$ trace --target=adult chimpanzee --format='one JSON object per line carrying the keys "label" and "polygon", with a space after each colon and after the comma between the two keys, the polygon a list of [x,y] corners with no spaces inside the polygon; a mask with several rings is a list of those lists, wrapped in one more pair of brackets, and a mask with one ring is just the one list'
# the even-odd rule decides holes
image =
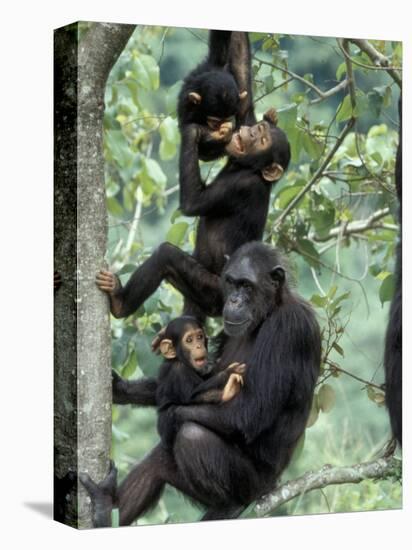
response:
{"label": "adult chimpanzee", "polygon": [[396,158],[395,169],[395,181],[399,205],[400,235],[396,253],[395,284],[395,293],[391,303],[388,326],[386,336],[384,362],[386,381],[386,402],[388,409],[393,433],[398,442],[402,445],[402,109],[401,98],[399,98],[399,139]]}
{"label": "adult chimpanzee", "polygon": [[[282,259],[276,250],[261,243],[253,242],[244,245],[236,251],[226,264],[222,274],[224,301],[223,314],[225,333],[219,352],[218,368],[236,361],[243,361],[248,365],[244,377],[245,384],[235,399],[219,405],[202,404],[176,407],[175,412],[177,432],[172,450],[159,444],[128,474],[117,491],[116,503],[119,507],[121,525],[128,524],[156,503],[166,482],[209,509],[203,519],[215,519],[235,517],[251,502],[274,487],[275,482],[288,463],[298,440],[305,428],[320,367],[321,343],[319,327],[311,307],[289,288]],[[93,484],[89,490],[95,509],[100,509],[107,500],[107,491],[104,480],[101,485]],[[137,383],[134,387],[134,403],[139,402],[139,389]]]}
{"label": "adult chimpanzee", "polygon": [[226,369],[215,374],[212,364],[208,361],[207,338],[203,328],[195,318],[187,316],[182,316],[171,321],[167,326],[163,334],[159,345],[160,351],[165,360],[160,369],[157,383],[156,400],[158,411],[158,431],[164,445],[169,446],[173,443],[175,432],[174,411],[176,406],[181,405],[208,403],[223,403],[229,401],[239,392],[243,382],[242,375],[245,371],[245,365],[238,363],[231,364]]}
{"label": "adult chimpanzee", "polygon": [[213,160],[225,154],[225,147],[231,138],[232,121],[238,110],[241,101],[247,97],[247,90],[240,91],[234,77],[228,69],[230,37],[231,39],[231,31],[221,31],[211,30],[209,34],[209,50],[207,58],[188,74],[184,81],[179,95],[177,111],[180,129],[191,123],[195,123],[202,126],[204,130],[198,146],[199,156],[202,160]]}
{"label": "adult chimpanzee", "polygon": [[285,134],[276,126],[273,113],[267,114],[262,122],[257,123],[254,113],[251,80],[251,58],[247,33],[233,32],[230,47],[230,66],[240,89],[246,89],[248,94],[236,116],[240,130],[235,132],[227,148],[229,159],[226,165],[211,184],[207,185],[202,181],[199,168],[198,145],[204,130],[201,126],[190,124],[182,128],[182,139],[180,159],[180,202],[183,213],[189,216],[200,216],[194,253],[190,255],[168,243],[163,243],[134,273],[126,285],[122,287],[118,278],[108,271],[101,271],[97,276],[97,285],[110,296],[112,314],[117,317],[124,317],[131,314],[155,291],[163,280],[167,280],[185,296],[184,314],[194,315],[202,321],[206,315],[213,316],[220,315],[222,310],[222,298],[219,283],[219,277],[225,262],[225,255],[231,255],[241,244],[262,238],[267,216],[272,184],[279,179],[288,165],[290,157],[290,148]]}

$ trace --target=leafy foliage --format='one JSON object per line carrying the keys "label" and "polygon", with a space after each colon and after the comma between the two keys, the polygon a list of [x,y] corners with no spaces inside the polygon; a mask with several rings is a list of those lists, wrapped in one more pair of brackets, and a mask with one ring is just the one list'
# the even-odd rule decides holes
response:
{"label": "leafy foliage", "polygon": [[[275,185],[264,239],[286,251],[300,291],[317,310],[323,333],[323,366],[306,433],[285,478],[328,462],[336,464],[364,460],[379,449],[389,436],[382,383],[382,348],[388,305],[393,293],[394,256],[398,229],[393,177],[398,128],[396,109],[398,89],[387,72],[374,70],[370,58],[356,46],[350,45],[351,62],[345,59],[336,39],[285,36],[251,32],[256,110],[260,116],[271,106],[277,107],[280,127],[286,131],[292,147],[292,165],[280,183]],[[188,251],[194,248],[195,220],[184,217],[178,209],[177,161],[180,139],[176,118],[176,100],[182,78],[206,54],[205,31],[154,27],[138,27],[111,73],[107,86],[104,125],[104,148],[110,233],[107,263],[124,279],[165,239]],[[125,378],[157,373],[159,359],[150,352],[150,342],[158,330],[181,311],[182,297],[166,283],[134,315],[123,321],[113,320],[113,365]],[[338,487],[324,493],[316,492],[285,506],[279,513],[300,513],[400,507],[401,497],[399,486],[369,481],[357,487]],[[156,442],[155,412],[113,408],[113,453],[122,475]],[[156,510],[140,519],[139,523],[195,520],[200,514],[170,488]],[[373,46],[399,68],[403,52],[399,42],[372,41]],[[223,164],[224,160],[202,165],[203,176],[210,181]],[[219,320],[210,320],[207,330],[213,335],[220,327]],[[353,71],[354,86],[347,84],[348,71]],[[324,162],[337,146],[329,162]],[[341,137],[348,123],[348,132]]]}

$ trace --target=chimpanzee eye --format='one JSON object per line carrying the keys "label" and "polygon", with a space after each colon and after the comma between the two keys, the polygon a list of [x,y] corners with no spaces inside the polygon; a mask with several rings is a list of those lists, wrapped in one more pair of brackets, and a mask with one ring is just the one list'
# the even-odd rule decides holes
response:
{"label": "chimpanzee eye", "polygon": [[192,337],[188,337],[186,340],[186,342],[190,344],[191,342],[192,344]]}
{"label": "chimpanzee eye", "polygon": [[198,340],[203,340],[203,334],[199,334],[197,337]]}

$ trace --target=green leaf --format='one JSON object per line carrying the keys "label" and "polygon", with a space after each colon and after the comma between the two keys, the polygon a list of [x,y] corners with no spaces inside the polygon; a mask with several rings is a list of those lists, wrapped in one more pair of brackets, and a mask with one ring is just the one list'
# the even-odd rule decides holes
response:
{"label": "green leaf", "polygon": [[180,135],[178,129],[177,120],[169,116],[170,117],[165,118],[160,126],[160,130],[161,140],[159,150],[159,155],[162,160],[170,160],[175,156]]}
{"label": "green leaf", "polygon": [[324,147],[323,144],[314,139],[312,136],[305,132],[302,139],[304,149],[311,158],[312,159],[317,159],[321,156]]}
{"label": "green leaf", "polygon": [[327,296],[321,296],[317,294],[313,294],[310,300],[312,304],[313,304],[317,307],[324,308],[328,302],[328,300]]}
{"label": "green leaf", "polygon": [[342,122],[351,118],[352,114],[352,107],[350,95],[347,95],[342,102],[337,112],[336,121],[338,122]]}
{"label": "green leaf", "polygon": [[182,243],[189,225],[188,223],[184,222],[179,222],[172,225],[168,232],[166,236],[166,240],[174,245],[178,246]]}
{"label": "green leaf", "polygon": [[173,224],[176,220],[177,219],[182,216],[182,213],[180,209],[176,209],[173,213],[170,219],[171,223]]}
{"label": "green leaf", "polygon": [[109,213],[115,217],[117,217],[121,218],[123,215],[123,210],[121,206],[117,200],[113,197],[109,197],[106,202]]}
{"label": "green leaf", "polygon": [[162,189],[166,186],[167,178],[160,166],[154,159],[148,158],[144,158],[143,161],[142,172],[140,178],[142,188],[145,194],[150,196],[154,191],[154,183]]}
{"label": "green leaf", "polygon": [[128,379],[133,375],[136,370],[137,366],[137,359],[135,351],[133,350],[129,355],[127,360],[125,364],[122,369],[122,377]]}
{"label": "green leaf", "polygon": [[279,121],[279,125],[287,132],[287,129],[293,127],[294,129],[296,125],[297,113],[297,106],[294,102],[293,104],[289,104],[278,110],[277,111]]}
{"label": "green leaf", "polygon": [[333,348],[343,357],[344,357],[344,352],[340,345],[335,342],[332,345]]}
{"label": "green leaf", "polygon": [[119,527],[120,523],[119,522],[119,508],[113,508],[111,514],[111,526],[114,527]]}
{"label": "green leaf", "polygon": [[395,279],[394,274],[391,273],[384,279],[380,287],[379,292],[379,296],[382,306],[386,302],[391,300],[393,296],[395,288]]}
{"label": "green leaf", "polygon": [[318,393],[317,399],[319,408],[324,413],[330,412],[334,406],[336,401],[336,394],[333,388],[328,384],[323,384]]}
{"label": "green leaf", "polygon": [[316,267],[318,264],[319,255],[313,243],[309,240],[305,238],[299,238],[298,243],[299,252],[301,253],[304,260],[311,265]]}
{"label": "green leaf", "polygon": [[155,90],[159,87],[159,68],[156,61],[153,57],[149,55],[142,54],[135,58],[135,63],[134,68],[136,75],[137,80],[139,85],[145,89],[148,90],[152,89]]}
{"label": "green leaf", "polygon": [[115,274],[120,275],[131,273],[136,269],[136,265],[134,264],[126,264]]}
{"label": "green leaf", "polygon": [[303,185],[296,185],[284,188],[278,193],[276,199],[276,207],[283,210],[290,202],[301,190],[303,187]]}
{"label": "green leaf", "polygon": [[339,66],[336,72],[336,79],[339,81],[343,75],[344,74],[346,74],[346,63],[344,60]]}
{"label": "green leaf", "polygon": [[107,130],[105,133],[105,145],[109,150],[111,155],[115,160],[122,167],[126,167],[131,165],[134,159],[134,155],[129,148],[129,144],[126,138],[121,130]]}
{"label": "green leaf", "polygon": [[383,406],[385,403],[385,394],[382,392],[376,389],[375,387],[368,385],[367,388],[367,392],[368,398],[379,406]]}
{"label": "green leaf", "polygon": [[319,416],[319,411],[318,400],[317,395],[314,395],[312,402],[311,408],[308,419],[306,424],[306,428],[309,428],[315,424]]}

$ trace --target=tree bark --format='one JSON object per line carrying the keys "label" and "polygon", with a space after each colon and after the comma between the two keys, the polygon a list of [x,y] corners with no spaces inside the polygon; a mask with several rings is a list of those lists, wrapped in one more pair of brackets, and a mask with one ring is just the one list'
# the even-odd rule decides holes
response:
{"label": "tree bark", "polygon": [[[96,482],[101,480],[108,474],[111,442],[111,354],[109,309],[107,297],[96,288],[95,279],[96,272],[103,267],[107,235],[107,215],[105,197],[102,123],[104,111],[104,91],[109,72],[134,30],[134,26],[96,23],[92,25],[80,42],[78,23],[55,31],[55,269],[61,273],[62,283],[55,296],[55,488],[55,518],[78,528],[91,527],[90,501],[77,479],[78,472],[87,472]],[[69,472],[75,473],[73,487],[67,481]]]}

